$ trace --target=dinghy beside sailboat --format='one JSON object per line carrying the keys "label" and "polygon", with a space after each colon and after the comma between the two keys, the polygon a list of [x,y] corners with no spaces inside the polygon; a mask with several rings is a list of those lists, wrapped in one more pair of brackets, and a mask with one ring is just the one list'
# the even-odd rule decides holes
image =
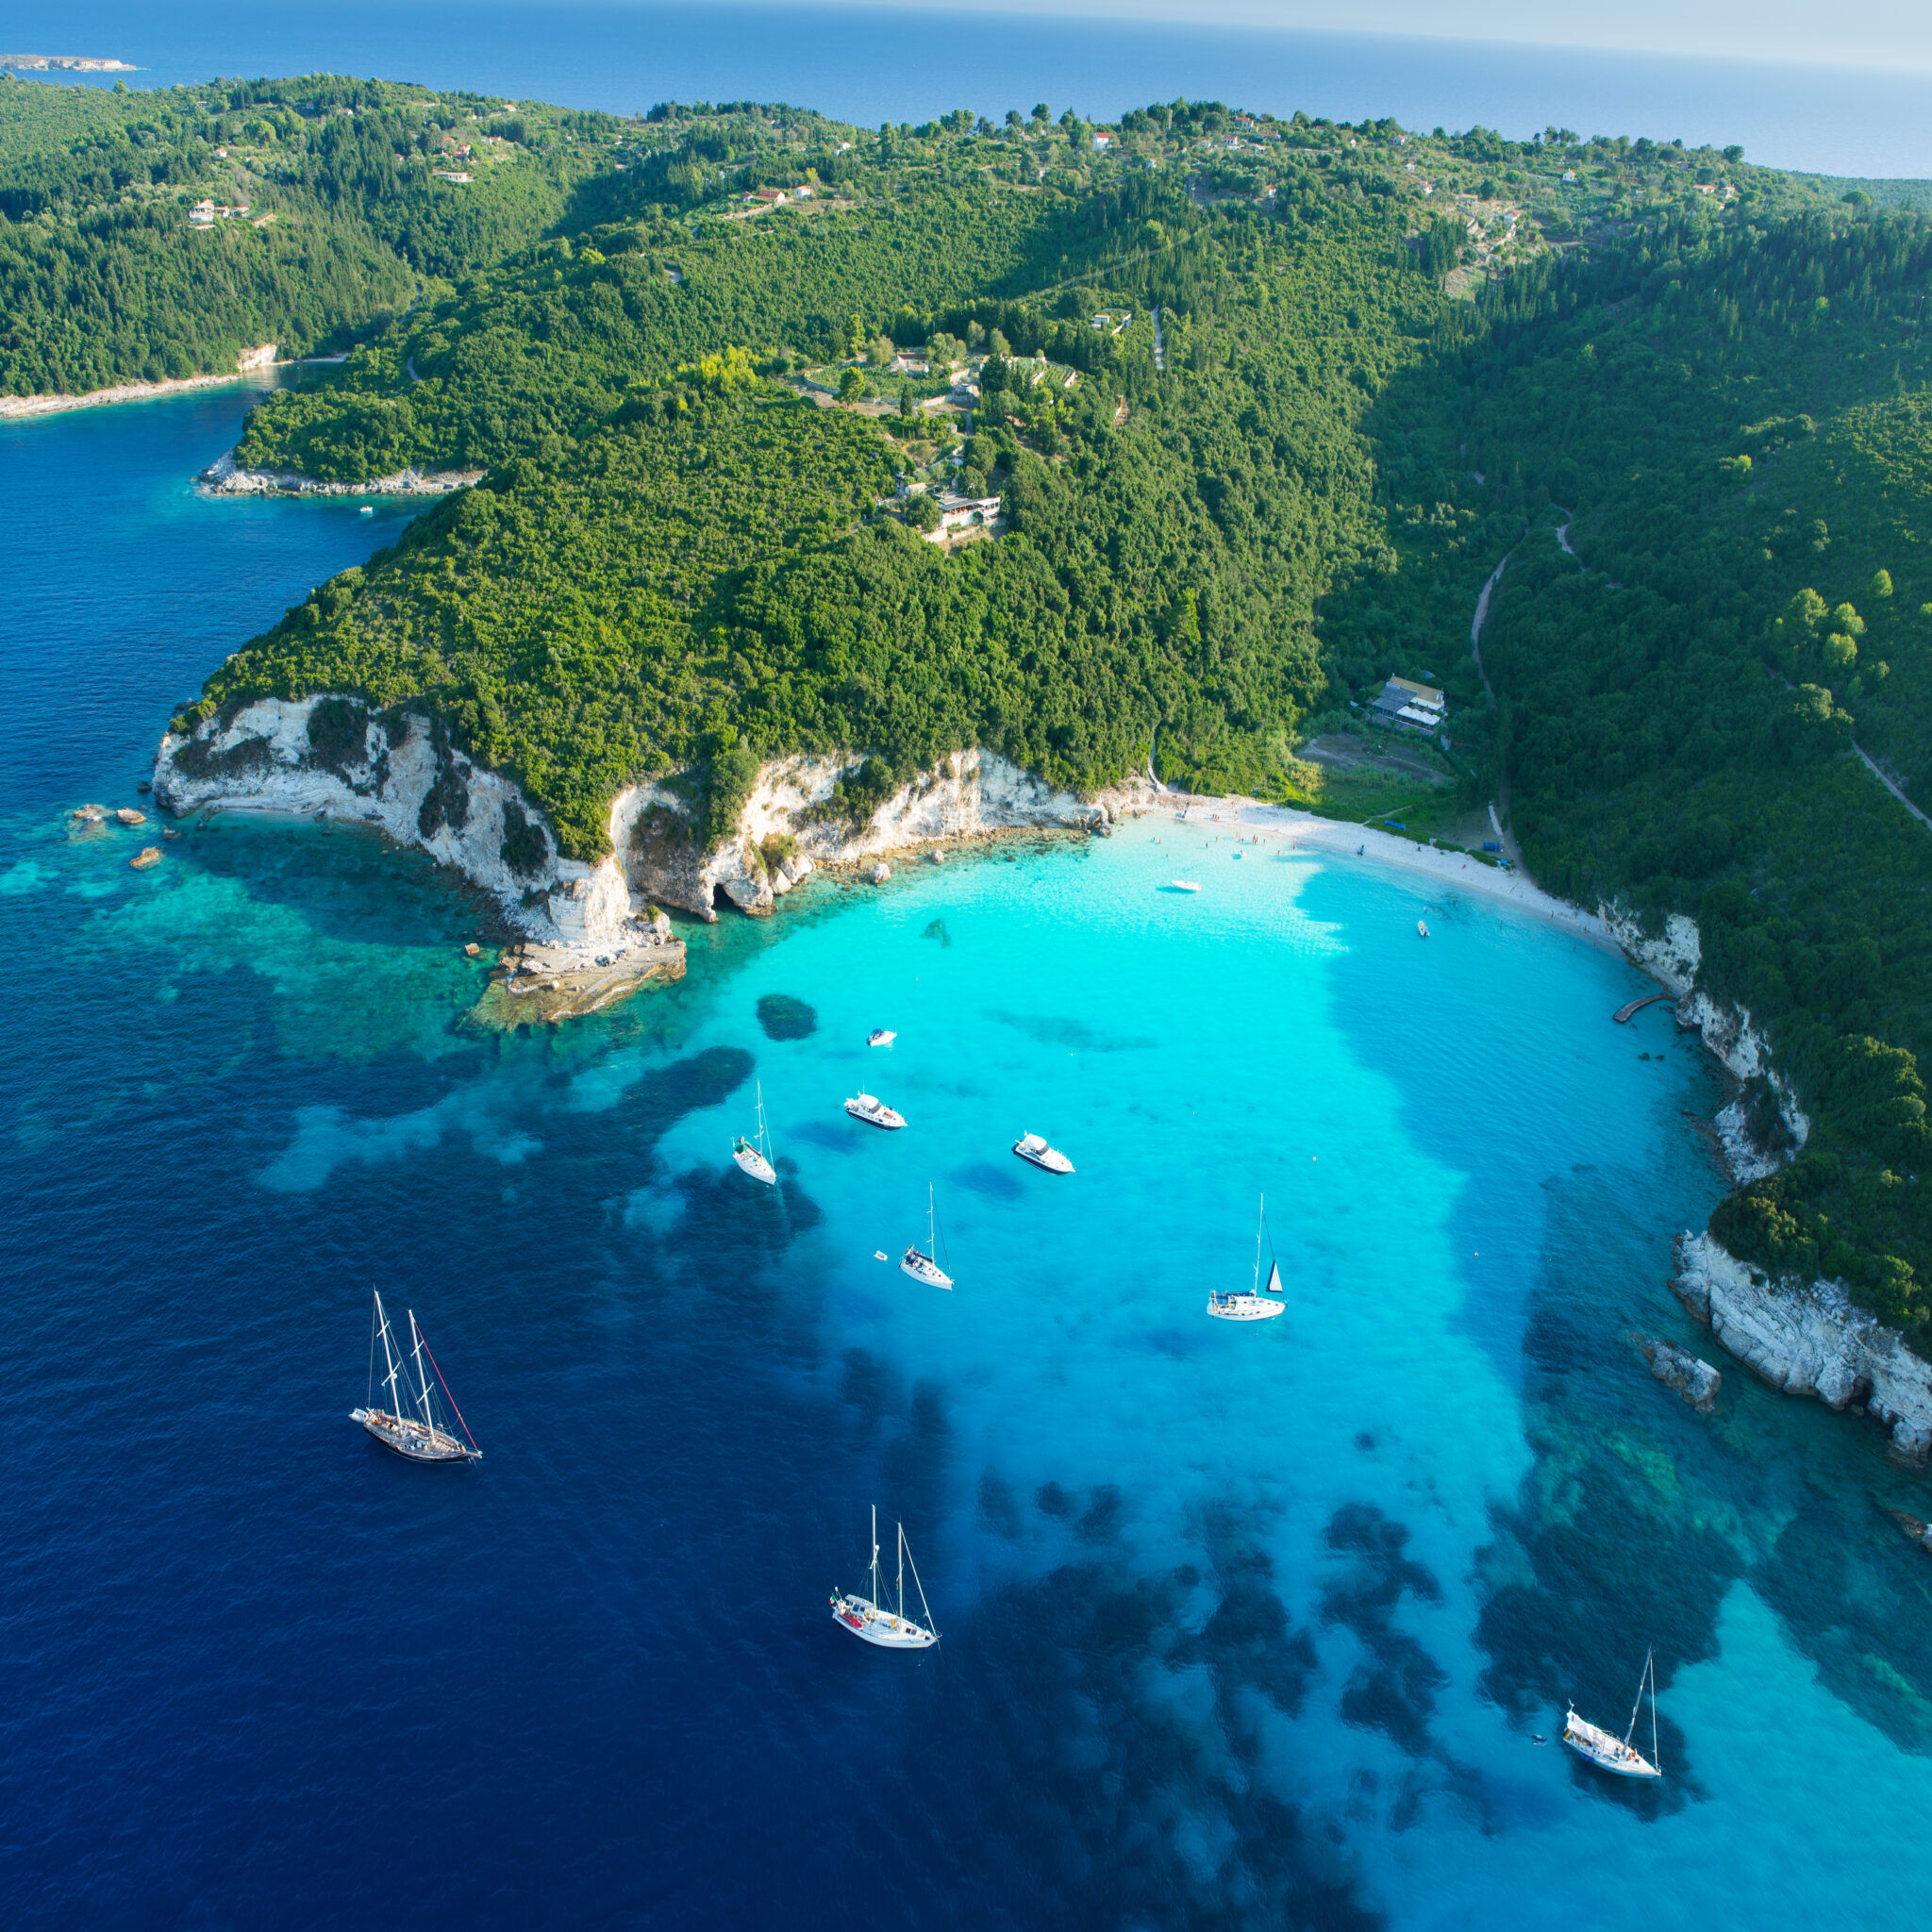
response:
{"label": "dinghy beside sailboat", "polygon": [[[374,1292],[368,1396],[365,1407],[352,1412],[351,1419],[360,1423],[376,1441],[407,1459],[421,1463],[451,1463],[482,1459],[426,1344],[411,1309],[408,1315],[411,1342],[407,1360],[415,1373],[412,1379],[399,1355],[379,1294]],[[425,1357],[467,1441],[453,1435],[443,1423],[424,1365]],[[374,1355],[379,1338],[387,1367],[383,1387],[390,1392],[391,1407],[384,1409],[374,1406]]]}

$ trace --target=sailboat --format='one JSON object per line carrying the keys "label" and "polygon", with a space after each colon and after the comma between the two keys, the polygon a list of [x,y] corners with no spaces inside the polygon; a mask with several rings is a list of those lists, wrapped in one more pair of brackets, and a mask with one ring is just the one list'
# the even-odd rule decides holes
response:
{"label": "sailboat", "polygon": [[953,1278],[939,1266],[935,1257],[937,1250],[936,1219],[932,1189],[929,1183],[928,1195],[929,1212],[928,1249],[923,1252],[916,1243],[908,1245],[900,1263],[902,1272],[914,1279],[928,1285],[951,1291],[954,1285]]}
{"label": "sailboat", "polygon": [[901,1524],[897,1526],[897,1610],[888,1610],[881,1603],[878,1573],[879,1557],[875,1505],[873,1507],[871,1597],[849,1593],[835,1593],[830,1601],[834,1619],[861,1640],[880,1647],[906,1649],[928,1648],[939,1641],[914,1564],[913,1574],[924,1624],[906,1617],[903,1588],[905,1570],[911,1557]]}
{"label": "sailboat", "polygon": [[[409,1460],[427,1463],[462,1462],[481,1459],[481,1452],[475,1445],[425,1342],[411,1309],[408,1315],[411,1341],[408,1356],[401,1359],[378,1292],[374,1293],[370,1359],[370,1387],[367,1406],[351,1413],[379,1442]],[[426,1356],[466,1441],[458,1441],[443,1424],[423,1365]],[[378,1335],[384,1351],[387,1369],[384,1384],[390,1394],[389,1409],[374,1407],[374,1354]],[[412,1387],[405,1363],[412,1364],[415,1374]]]}
{"label": "sailboat", "polygon": [[[1654,1652],[1647,1652],[1643,1674],[1641,1677],[1630,1723],[1623,1740],[1578,1716],[1573,1708],[1568,1708],[1562,1740],[1597,1766],[1619,1776],[1645,1778],[1662,1777],[1657,1739]],[[1631,1742],[1647,1687],[1651,1695],[1653,1749],[1647,1760]]]}
{"label": "sailboat", "polygon": [[757,1136],[755,1143],[740,1135],[733,1146],[733,1158],[740,1170],[756,1181],[771,1187],[776,1183],[776,1174],[769,1157],[768,1133],[762,1104],[761,1082],[757,1087]]}
{"label": "sailboat", "polygon": [[1237,1322],[1257,1322],[1278,1317],[1284,1310],[1284,1301],[1273,1298],[1282,1292],[1277,1261],[1272,1264],[1267,1291],[1261,1290],[1258,1266],[1262,1231],[1265,1221],[1265,1198],[1263,1194],[1258,1217],[1253,1289],[1249,1291],[1218,1291],[1210,1290],[1206,1312],[1212,1318]]}

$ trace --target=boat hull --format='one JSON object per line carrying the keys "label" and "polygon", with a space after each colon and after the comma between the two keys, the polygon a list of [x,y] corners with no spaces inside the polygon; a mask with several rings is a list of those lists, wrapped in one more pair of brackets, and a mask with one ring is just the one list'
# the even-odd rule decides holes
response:
{"label": "boat hull", "polygon": [[908,1619],[901,1618],[857,1594],[832,1598],[831,1611],[837,1624],[859,1640],[876,1647],[899,1650],[914,1650],[931,1647],[939,1641],[937,1634]]}
{"label": "boat hull", "polygon": [[1284,1304],[1262,1296],[1251,1294],[1236,1294],[1224,1296],[1210,1296],[1206,1311],[1210,1317],[1226,1321],[1248,1323],[1265,1321],[1278,1316],[1284,1312]]}
{"label": "boat hull", "polygon": [[775,1172],[769,1162],[753,1148],[746,1147],[734,1150],[733,1158],[739,1169],[750,1178],[766,1186],[774,1186],[776,1181]]}
{"label": "boat hull", "polygon": [[954,1286],[953,1278],[941,1270],[932,1258],[914,1249],[909,1249],[900,1263],[901,1272],[909,1277],[925,1285],[950,1291]]}
{"label": "boat hull", "polygon": [[1023,1159],[1043,1171],[1057,1174],[1071,1175],[1075,1170],[1071,1160],[1058,1150],[1049,1146],[1030,1147],[1024,1141],[1014,1143],[1012,1152]]}
{"label": "boat hull", "polygon": [[402,1458],[415,1463],[444,1464],[481,1460],[481,1453],[441,1431],[425,1431],[419,1425],[403,1422],[385,1411],[358,1409],[350,1415],[375,1440]]}
{"label": "boat hull", "polygon": [[1561,1740],[1588,1761],[1613,1775],[1641,1779],[1662,1777],[1661,1771],[1623,1741],[1571,1712]]}

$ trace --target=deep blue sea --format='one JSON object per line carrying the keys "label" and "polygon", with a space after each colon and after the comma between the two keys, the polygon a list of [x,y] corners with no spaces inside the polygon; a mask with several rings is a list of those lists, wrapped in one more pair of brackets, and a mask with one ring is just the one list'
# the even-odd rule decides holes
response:
{"label": "deep blue sea", "polygon": [[661,100],[787,100],[868,125],[932,117],[963,106],[995,118],[1041,100],[1099,119],[1181,94],[1288,115],[1296,109],[1350,121],[1391,115],[1410,128],[1491,126],[1522,140],[1547,126],[1744,147],[1751,158],[1773,165],[1852,176],[1932,176],[1932,74],[1922,71],[1356,34],[1290,31],[947,8],[641,0],[335,0],[322,8],[262,7],[258,0],[68,0],[53,10],[31,0],[0,0],[0,50],[99,55],[138,64],[134,86],[327,71],[475,89],[630,114]]}
{"label": "deep blue sea", "polygon": [[[1665,1289],[1671,1232],[1704,1217],[1722,1186],[1698,1128],[1722,1091],[1656,1010],[1613,1027],[1632,970],[1524,918],[1384,872],[1156,825],[902,873],[882,891],[816,882],[770,922],[691,926],[689,978],[566,1029],[507,1038],[469,1032],[475,904],[421,859],[312,825],[218,819],[131,872],[148,827],[75,836],[72,806],[131,804],[164,717],[225,651],[395,531],[397,508],[196,499],[187,478],[233,441],[247,397],[234,391],[0,427],[0,876],[9,987],[0,1195],[0,1893],[9,1926],[724,1925],[1771,1928],[1859,1924],[1917,1869],[1932,1787],[1932,1569],[1879,1506],[1932,1515],[1924,1481],[1889,1466],[1876,1428],[1771,1394],[1728,1361],[1718,1415],[1702,1421],[1646,1372],[1639,1334],[1700,1341]],[[418,1315],[487,1459],[457,1471],[405,1466],[361,1433],[371,1284]],[[872,1504],[906,1525],[943,1641],[919,1657],[868,1651],[833,1626],[826,1597],[860,1582]],[[1552,1745],[1566,1696],[1620,1729],[1648,1646],[1657,1650],[1666,1782],[1635,1792]],[[1262,1190],[1290,1312],[1257,1328],[1207,1321],[1207,1290],[1248,1282]],[[928,1184],[958,1289],[940,1294],[876,1261],[922,1233]],[[783,1186],[756,1190],[727,1161],[762,1083]],[[848,1123],[840,1102],[866,1083],[909,1117],[896,1137]],[[1045,1131],[1079,1166],[1055,1180],[1008,1153],[1022,1130]],[[812,1009],[806,1038],[771,1039],[758,1002],[779,993]]]}

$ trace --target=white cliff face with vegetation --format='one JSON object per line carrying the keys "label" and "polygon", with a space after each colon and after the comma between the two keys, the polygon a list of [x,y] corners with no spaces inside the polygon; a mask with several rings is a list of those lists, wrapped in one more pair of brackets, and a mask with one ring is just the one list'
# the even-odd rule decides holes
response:
{"label": "white cliff face with vegetation", "polygon": [[262,699],[243,707],[225,724],[212,720],[187,739],[171,733],[161,742],[155,772],[155,796],[165,808],[183,814],[208,807],[327,818],[371,826],[451,866],[496,897],[512,925],[531,938],[592,953],[650,941],[631,922],[631,900],[624,876],[612,860],[593,867],[561,858],[541,818],[513,783],[473,764],[426,715],[410,712],[379,720],[357,700],[323,697],[299,700]]}
{"label": "white cliff face with vegetation", "polygon": [[[1898,1334],[1855,1305],[1841,1281],[1775,1277],[1731,1256],[1709,1233],[1685,1233],[1677,1237],[1675,1290],[1724,1347],[1787,1393],[1815,1397],[1837,1410],[1862,1409],[1890,1426],[1896,1453],[1920,1463],[1932,1449],[1932,1369]],[[1753,1134],[1743,1095],[1719,1111],[1715,1124],[1732,1176],[1740,1185],[1774,1173],[1807,1141],[1810,1124],[1744,1009],[1722,1007],[1694,983],[1702,962],[1701,938],[1693,920],[1672,915],[1661,937],[1647,937],[1628,919],[1606,908],[1612,931],[1626,954],[1677,994],[1678,1024],[1696,1027],[1709,1049],[1740,1081],[1766,1081],[1789,1137],[1788,1147],[1767,1147]]]}
{"label": "white cliff face with vegetation", "polygon": [[1015,827],[1091,829],[1111,821],[1112,808],[1051,786],[991,753],[975,748],[952,754],[936,769],[919,774],[871,809],[846,812],[834,801],[834,787],[859,768],[859,759],[791,758],[761,765],[733,836],[708,849],[695,832],[695,817],[673,787],[636,787],[620,797],[613,811],[612,839],[637,892],[647,900],[711,917],[720,893],[740,910],[760,916],[821,863],[851,864],[879,855]]}
{"label": "white cliff face with vegetation", "polygon": [[1726,1348],[1774,1386],[1789,1393],[1813,1396],[1838,1410],[1859,1408],[1890,1426],[1895,1451],[1921,1463],[1932,1449],[1932,1367],[1910,1350],[1900,1335],[1854,1305],[1841,1282],[1776,1280],[1730,1256],[1711,1236],[1685,1234],[1677,1239],[1674,1287],[1681,1299]]}
{"label": "white cliff face with vegetation", "polygon": [[650,908],[670,906],[713,920],[719,893],[742,911],[762,916],[821,862],[852,863],[879,854],[1013,826],[1092,828],[1111,818],[1110,806],[1085,802],[977,749],[952,754],[937,770],[918,775],[871,810],[849,815],[833,809],[834,786],[862,761],[791,758],[762,766],[732,836],[707,846],[689,792],[674,782],[629,787],[611,803],[611,856],[593,866],[563,858],[543,817],[512,781],[474,764],[427,713],[375,714],[355,698],[326,696],[298,700],[260,699],[186,736],[163,738],[154,777],[157,801],[179,815],[209,807],[334,819],[371,826],[451,866],[496,898],[511,924],[530,938],[591,956],[655,942],[661,933],[645,920]]}

